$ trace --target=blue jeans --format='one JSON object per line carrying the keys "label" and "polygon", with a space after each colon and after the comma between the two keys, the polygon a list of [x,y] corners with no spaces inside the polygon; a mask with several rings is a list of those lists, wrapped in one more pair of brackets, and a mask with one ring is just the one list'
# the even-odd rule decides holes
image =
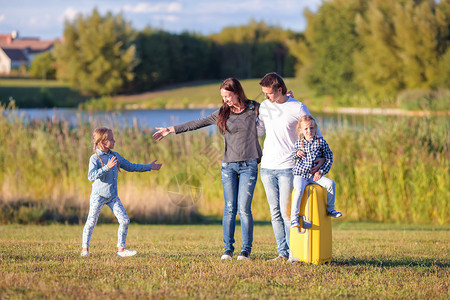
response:
{"label": "blue jeans", "polygon": [[313,181],[313,177],[307,179],[300,176],[294,176],[294,186],[295,190],[292,204],[291,213],[291,219],[297,218],[300,213],[301,202],[303,195],[305,189],[308,184],[317,184],[327,189],[327,211],[330,212],[335,209],[335,182],[327,177],[323,176],[317,181]]}
{"label": "blue jeans", "polygon": [[105,204],[110,207],[117,219],[119,223],[118,236],[118,241],[117,248],[125,248],[128,227],[130,220],[125,209],[122,204],[120,199],[117,196],[113,198],[105,198],[95,194],[90,196],[90,205],[89,212],[85,226],[83,231],[82,244],[82,248],[89,248],[90,242],[94,228],[96,225],[102,208]]}
{"label": "blue jeans", "polygon": [[254,191],[258,174],[258,164],[256,159],[246,161],[227,163],[222,163],[221,174],[225,206],[223,216],[223,238],[225,251],[229,251],[234,252],[234,238],[236,218],[236,213],[239,212],[243,242],[242,251],[251,252],[253,237],[253,220],[251,206]]}
{"label": "blue jeans", "polygon": [[290,211],[288,211],[288,207],[293,189],[293,178],[292,169],[269,169],[261,168],[261,179],[263,184],[270,209],[272,226],[277,244],[277,250],[280,256],[281,255],[289,258],[290,221]]}

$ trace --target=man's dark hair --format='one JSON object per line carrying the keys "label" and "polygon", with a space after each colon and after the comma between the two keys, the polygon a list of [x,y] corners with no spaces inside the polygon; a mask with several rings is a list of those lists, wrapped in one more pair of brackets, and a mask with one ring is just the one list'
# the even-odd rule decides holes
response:
{"label": "man's dark hair", "polygon": [[277,89],[282,88],[282,93],[284,96],[287,92],[287,88],[281,76],[274,72],[273,72],[266,74],[261,80],[259,84],[263,87],[271,87],[273,91],[274,90],[279,90]]}

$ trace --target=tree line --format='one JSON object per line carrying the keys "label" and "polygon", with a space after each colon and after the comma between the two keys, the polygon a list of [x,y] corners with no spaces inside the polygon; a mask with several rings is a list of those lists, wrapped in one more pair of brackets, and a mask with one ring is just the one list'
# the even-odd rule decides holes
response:
{"label": "tree line", "polygon": [[221,33],[207,37],[198,34],[186,32],[176,34],[149,27],[137,32],[122,16],[108,13],[102,17],[95,8],[90,16],[79,15],[73,22],[66,21],[63,40],[56,43],[54,51],[37,57],[30,71],[38,76],[46,73],[46,78],[53,76],[68,83],[85,94],[95,96],[112,95],[125,92],[130,93],[150,90],[164,85],[196,80],[220,79],[232,76],[242,78],[262,77],[265,73],[276,70],[285,76],[295,76],[295,59],[289,52],[284,38],[298,37],[296,33],[269,26],[262,22],[251,21],[247,26],[225,28]]}
{"label": "tree line", "polygon": [[296,45],[301,72],[308,84],[320,93],[337,95],[358,93],[360,91],[379,98],[394,96],[403,90],[414,89],[436,89],[442,87],[448,88],[450,80],[450,52],[448,48],[450,41],[450,1],[410,0],[334,0],[324,2],[317,13],[305,12],[308,24],[303,40]]}
{"label": "tree line", "polygon": [[317,93],[338,96],[364,95],[380,99],[389,99],[404,91],[417,89],[432,90],[449,87],[450,77],[450,54],[448,47],[450,40],[450,0],[435,1],[431,0],[331,0],[323,2],[317,12],[304,11],[308,26],[302,34],[260,22],[250,21],[246,26],[226,27],[219,33],[207,36],[187,32],[176,34],[149,27],[137,32],[122,16],[108,13],[102,17],[95,8],[90,16],[79,15],[74,21],[66,21],[63,41],[56,44],[53,52],[44,54],[36,58],[32,67],[37,75],[48,74],[70,83],[70,85],[86,94],[96,96],[138,92],[170,84],[196,80],[221,79],[232,76],[242,79],[260,77],[269,72],[275,71],[286,77],[301,76]]}

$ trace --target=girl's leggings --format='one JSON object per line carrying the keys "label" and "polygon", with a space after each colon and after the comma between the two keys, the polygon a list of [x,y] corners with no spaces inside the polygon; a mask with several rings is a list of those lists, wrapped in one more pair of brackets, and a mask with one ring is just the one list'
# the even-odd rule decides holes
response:
{"label": "girl's leggings", "polygon": [[83,231],[82,248],[89,248],[89,246],[92,234],[94,228],[97,223],[100,212],[102,208],[105,204],[108,205],[116,217],[119,223],[118,236],[118,241],[117,248],[125,248],[128,227],[130,220],[125,209],[122,204],[120,200],[117,196],[113,198],[105,198],[98,195],[91,195],[90,200],[90,207],[89,212],[85,226]]}
{"label": "girl's leggings", "polygon": [[294,175],[294,189],[295,191],[292,204],[291,215],[291,220],[294,220],[300,212],[301,202],[302,197],[305,189],[308,184],[317,184],[327,189],[327,211],[333,211],[335,208],[335,182],[327,177],[323,176],[316,182],[312,177],[310,179],[306,179],[300,176]]}

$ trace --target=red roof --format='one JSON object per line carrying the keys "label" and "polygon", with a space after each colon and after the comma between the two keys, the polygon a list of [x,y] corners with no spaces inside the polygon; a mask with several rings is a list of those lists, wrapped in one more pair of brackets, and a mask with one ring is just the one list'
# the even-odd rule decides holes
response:
{"label": "red roof", "polygon": [[12,39],[12,36],[10,34],[4,35],[5,34],[0,34],[0,44],[7,43],[11,43]]}
{"label": "red roof", "polygon": [[6,34],[0,35],[0,47],[4,49],[28,49],[29,52],[40,52],[48,50],[53,47],[54,41],[50,40],[41,40],[38,38],[22,38],[14,39],[11,34]]}
{"label": "red roof", "polygon": [[25,39],[23,40],[19,39],[15,39],[17,40],[12,40],[10,43],[6,42],[4,42],[0,40],[0,47],[4,49],[30,49],[30,51],[35,52],[39,52],[43,51],[48,50],[53,47],[54,41],[44,41],[32,39]]}

